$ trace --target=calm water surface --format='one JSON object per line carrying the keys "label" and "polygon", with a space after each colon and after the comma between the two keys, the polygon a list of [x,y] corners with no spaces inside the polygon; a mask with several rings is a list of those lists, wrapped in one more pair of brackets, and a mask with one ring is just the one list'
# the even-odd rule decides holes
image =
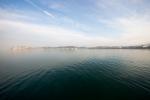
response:
{"label": "calm water surface", "polygon": [[150,100],[150,50],[89,50],[70,50],[54,49],[49,50],[45,50],[28,52],[20,53],[0,53],[0,100],[61,100]]}

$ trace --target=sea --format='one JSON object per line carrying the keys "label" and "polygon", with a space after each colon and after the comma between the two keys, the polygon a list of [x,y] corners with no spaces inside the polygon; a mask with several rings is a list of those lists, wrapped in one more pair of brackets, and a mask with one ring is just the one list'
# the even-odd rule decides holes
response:
{"label": "sea", "polygon": [[10,51],[0,52],[0,100],[150,100],[150,50],[146,49],[85,49],[64,49],[60,48],[54,49],[50,48],[52,49],[35,50],[19,52],[14,52]]}

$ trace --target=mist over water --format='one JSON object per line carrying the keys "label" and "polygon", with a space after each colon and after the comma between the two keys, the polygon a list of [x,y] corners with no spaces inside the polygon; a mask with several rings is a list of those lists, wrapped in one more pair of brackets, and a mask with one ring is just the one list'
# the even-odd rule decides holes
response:
{"label": "mist over water", "polygon": [[58,49],[52,49],[48,50],[35,51],[22,53],[0,53],[0,100],[34,100],[32,99],[39,100],[124,100],[139,100],[137,99],[143,100],[150,97],[150,50],[133,50],[125,49],[127,50],[119,49],[106,49],[96,50],[80,49],[76,50]]}

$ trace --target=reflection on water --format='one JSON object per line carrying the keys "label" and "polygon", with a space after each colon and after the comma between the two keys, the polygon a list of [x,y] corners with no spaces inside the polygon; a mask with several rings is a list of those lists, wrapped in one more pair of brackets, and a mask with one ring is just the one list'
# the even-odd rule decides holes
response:
{"label": "reflection on water", "polygon": [[109,99],[114,100],[118,99],[119,100],[125,99],[126,100],[130,100],[128,99],[135,100],[140,99],[142,100],[149,97],[150,93],[150,50],[123,50],[119,49],[107,50],[91,50],[85,49],[73,50],[52,49],[48,50],[44,50],[13,54],[11,53],[1,53],[0,62],[0,99],[3,100],[20,100],[37,99],[41,100],[45,99],[58,100],[100,100],[100,99],[104,100]]}

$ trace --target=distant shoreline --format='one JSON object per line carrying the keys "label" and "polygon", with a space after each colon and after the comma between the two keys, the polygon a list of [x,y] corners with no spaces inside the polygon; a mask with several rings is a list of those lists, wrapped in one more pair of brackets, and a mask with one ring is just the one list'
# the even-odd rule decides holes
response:
{"label": "distant shoreline", "polygon": [[84,47],[70,46],[65,46],[51,47],[46,46],[48,47],[44,46],[46,47],[36,47],[24,46],[20,46],[12,47],[11,50],[14,51],[25,51],[32,50],[41,49],[45,50],[50,49],[69,49],[73,50],[80,49],[150,49],[150,44],[146,44],[146,45],[130,46],[102,46],[88,47]]}

